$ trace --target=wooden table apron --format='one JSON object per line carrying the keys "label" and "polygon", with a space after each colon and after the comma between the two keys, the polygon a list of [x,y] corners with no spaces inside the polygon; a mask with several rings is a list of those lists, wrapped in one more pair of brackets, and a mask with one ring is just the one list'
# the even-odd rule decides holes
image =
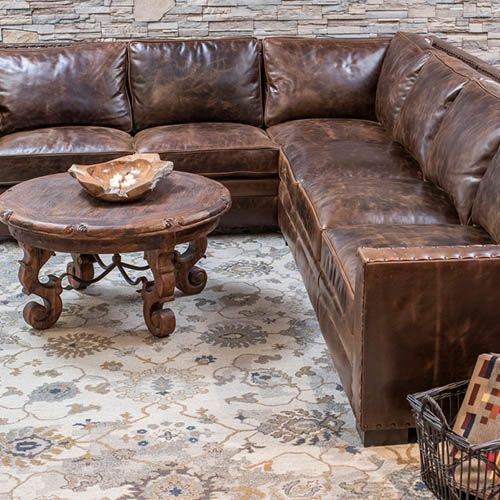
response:
{"label": "wooden table apron", "polygon": [[[207,235],[215,229],[221,217],[230,207],[230,195],[226,188],[212,180],[190,174],[178,173],[170,179],[172,186],[177,187],[179,183],[197,183],[213,192],[213,200],[204,193],[201,200],[205,203],[212,202],[208,210],[196,206],[197,199],[192,199],[194,216],[188,212],[184,218],[164,218],[161,222],[161,227],[144,227],[129,221],[109,227],[90,227],[86,224],[67,224],[61,232],[61,224],[39,223],[22,214],[16,215],[16,207],[9,209],[9,196],[0,197],[0,219],[7,224],[12,235],[23,249],[24,255],[20,263],[19,278],[26,294],[35,294],[42,298],[43,304],[30,302],[24,307],[23,315],[26,322],[38,329],[45,329],[54,325],[62,312],[63,277],[67,277],[70,288],[82,289],[102,277],[94,275],[94,264],[103,264],[99,254],[113,254],[111,269],[117,268],[131,284],[142,285],[143,310],[145,321],[152,334],[161,337],[168,335],[175,329],[175,316],[172,310],[164,307],[165,303],[173,300],[175,287],[187,294],[199,293],[206,286],[207,273],[195,265],[205,253],[207,245]],[[71,253],[72,259],[62,277],[48,276],[48,282],[41,283],[39,279],[40,270],[55,252]],[[148,266],[138,268],[122,262],[119,254],[143,250]],[[128,269],[144,269],[149,267],[153,275],[153,281],[141,276],[133,281],[127,274]],[[62,173],[40,179],[47,183],[51,177],[64,184],[69,182]],[[181,254],[174,248],[180,243],[189,243],[187,250]],[[180,204],[189,207],[189,200],[183,199]],[[166,194],[161,192],[155,196],[160,200]],[[157,206],[168,212],[168,206],[162,207],[159,202]],[[137,208],[149,206],[144,203]],[[159,190],[166,192],[167,186]],[[103,278],[108,274],[102,271]],[[152,195],[152,204],[156,201]],[[100,209],[106,205],[98,205]],[[75,186],[69,183],[70,188]]]}

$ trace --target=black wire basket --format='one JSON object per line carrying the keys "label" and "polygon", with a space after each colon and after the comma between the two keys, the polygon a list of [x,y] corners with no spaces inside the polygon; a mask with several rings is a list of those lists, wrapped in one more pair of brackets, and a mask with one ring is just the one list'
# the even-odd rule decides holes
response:
{"label": "black wire basket", "polygon": [[465,438],[453,432],[452,428],[469,385],[467,380],[416,394],[407,396],[416,422],[417,435],[420,451],[422,479],[431,491],[440,499],[458,499],[463,500],[476,499],[500,500],[500,471],[498,464],[500,453],[500,439],[484,443],[472,445]]}

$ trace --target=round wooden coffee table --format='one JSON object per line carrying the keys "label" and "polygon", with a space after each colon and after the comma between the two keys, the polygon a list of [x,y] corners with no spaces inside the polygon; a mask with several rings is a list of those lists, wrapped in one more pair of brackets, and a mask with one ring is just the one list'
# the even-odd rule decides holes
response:
{"label": "round wooden coffee table", "polygon": [[[207,280],[206,272],[195,265],[206,251],[208,234],[215,229],[221,216],[229,209],[231,202],[229,191],[217,181],[189,173],[175,172],[159,182],[155,189],[142,199],[131,203],[112,203],[100,201],[86,194],[75,179],[66,173],[46,176],[24,182],[13,187],[0,196],[0,220],[8,225],[10,232],[24,250],[24,257],[20,262],[19,279],[26,294],[35,294],[43,299],[43,304],[31,301],[24,307],[23,315],[26,322],[36,329],[45,329],[54,325],[62,312],[62,289],[82,289],[98,281],[116,268],[129,284],[141,286],[145,322],[153,335],[161,337],[168,335],[175,329],[175,315],[171,309],[163,308],[164,302],[173,301],[175,286],[188,295],[202,292]],[[71,253],[72,260],[67,267],[67,272],[60,276],[49,275],[47,282],[40,282],[39,275],[41,268],[55,252]],[[123,262],[120,253],[143,251],[147,266],[135,266]],[[151,269],[153,281],[144,276],[130,277],[130,271],[142,271]],[[181,254],[175,250],[176,244],[189,243],[187,250]],[[112,254],[111,263],[105,264],[99,254]],[[94,265],[104,268],[96,277]]]}

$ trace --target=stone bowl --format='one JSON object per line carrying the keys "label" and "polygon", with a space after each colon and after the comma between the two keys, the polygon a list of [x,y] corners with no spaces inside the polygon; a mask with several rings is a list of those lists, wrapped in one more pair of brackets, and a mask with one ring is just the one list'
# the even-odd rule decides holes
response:
{"label": "stone bowl", "polygon": [[86,192],[92,196],[101,200],[113,202],[127,202],[136,200],[153,190],[160,179],[170,174],[173,169],[173,163],[169,161],[161,161],[159,154],[134,154],[106,162],[92,165],[81,165],[75,164],[70,167],[68,171],[81,185]]}

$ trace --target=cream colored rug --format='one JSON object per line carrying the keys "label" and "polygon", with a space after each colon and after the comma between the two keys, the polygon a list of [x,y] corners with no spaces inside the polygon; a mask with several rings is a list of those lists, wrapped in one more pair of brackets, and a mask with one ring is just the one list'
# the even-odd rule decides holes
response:
{"label": "cream colored rug", "polygon": [[[419,477],[418,448],[414,445],[363,449],[356,433],[353,415],[326,347],[298,271],[280,235],[213,237],[203,266],[209,273],[208,287],[200,295],[188,297],[179,294],[172,306],[177,316],[177,329],[168,340],[150,336],[143,322],[141,297],[115,273],[82,293],[72,291],[63,293],[64,311],[56,327],[36,333],[22,321],[22,309],[26,300],[17,281],[17,261],[22,254],[14,243],[0,243],[1,288],[0,299],[0,497],[26,500],[95,499],[351,499],[410,499],[431,497]],[[44,272],[63,273],[66,255],[49,261]],[[133,262],[142,263],[139,254],[133,254]]]}

